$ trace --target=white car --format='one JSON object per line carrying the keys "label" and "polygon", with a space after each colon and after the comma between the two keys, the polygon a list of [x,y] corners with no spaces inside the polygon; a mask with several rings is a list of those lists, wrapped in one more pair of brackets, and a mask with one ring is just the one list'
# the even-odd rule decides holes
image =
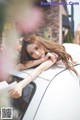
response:
{"label": "white car", "polygon": [[[71,72],[63,67],[60,67],[54,66],[39,75],[35,80],[28,85],[27,85],[23,91],[23,96],[17,100],[14,101],[18,104],[17,110],[18,108],[20,112],[20,113],[17,119],[20,120],[80,120],[80,78],[75,75],[75,73]],[[76,64],[74,67],[78,72],[79,74],[80,72],[80,47],[79,45],[71,44],[64,44],[65,47],[67,52],[71,54],[74,60],[78,62]],[[31,73],[34,69],[33,67],[32,69],[21,71],[15,71],[13,74],[13,79],[18,81],[21,80],[27,76],[25,75]],[[14,106],[16,106],[15,104]]]}

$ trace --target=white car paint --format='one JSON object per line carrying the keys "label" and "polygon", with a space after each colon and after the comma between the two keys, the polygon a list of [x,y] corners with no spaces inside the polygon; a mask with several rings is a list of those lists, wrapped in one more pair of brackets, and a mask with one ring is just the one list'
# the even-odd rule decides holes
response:
{"label": "white car paint", "polygon": [[[22,119],[23,120],[80,120],[80,84],[80,78],[76,76],[73,72],[71,72],[63,67],[58,68],[57,66],[54,66],[44,72],[36,78],[34,82],[36,85],[36,90],[33,97],[32,98],[30,103],[29,104],[28,108],[25,113]],[[80,47],[79,45],[71,44],[64,44],[66,51],[72,55],[73,59],[77,61],[77,65],[76,63],[75,68],[80,74]],[[28,69],[30,70],[18,71],[14,72],[13,74],[16,76],[23,78],[25,78],[27,73],[28,74],[30,73],[35,69]]]}

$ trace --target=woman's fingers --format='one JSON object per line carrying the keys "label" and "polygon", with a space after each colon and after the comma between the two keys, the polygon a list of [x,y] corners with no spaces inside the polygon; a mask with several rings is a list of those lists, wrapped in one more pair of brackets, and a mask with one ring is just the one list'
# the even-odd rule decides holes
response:
{"label": "woman's fingers", "polygon": [[49,60],[49,57],[52,61],[53,62],[55,63],[57,59],[56,58],[55,54],[52,53],[48,53],[47,56]]}
{"label": "woman's fingers", "polygon": [[14,89],[12,90],[10,90],[9,93],[10,97],[14,98],[18,98],[21,97],[22,93],[21,91]]}

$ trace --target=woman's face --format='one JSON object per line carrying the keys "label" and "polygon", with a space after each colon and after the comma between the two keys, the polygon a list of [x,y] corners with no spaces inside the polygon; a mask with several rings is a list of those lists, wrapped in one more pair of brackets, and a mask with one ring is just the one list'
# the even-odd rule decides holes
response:
{"label": "woman's face", "polygon": [[26,49],[30,56],[35,59],[40,59],[45,57],[45,51],[42,47],[37,45],[38,44],[33,43],[26,46],[28,47]]}

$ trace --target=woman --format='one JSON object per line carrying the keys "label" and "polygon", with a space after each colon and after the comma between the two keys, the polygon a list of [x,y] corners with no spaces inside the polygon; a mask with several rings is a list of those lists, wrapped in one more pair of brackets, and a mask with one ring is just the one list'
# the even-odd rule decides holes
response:
{"label": "woman", "polygon": [[75,33],[74,42],[76,44],[80,45],[80,24],[79,24]]}
{"label": "woman", "polygon": [[10,91],[9,94],[12,96],[10,97],[16,98],[20,97],[22,94],[22,89],[28,84],[32,81],[35,80],[35,79],[38,75],[52,66],[52,65],[57,64],[64,64],[67,69],[68,67],[68,69],[73,71],[77,74],[76,70],[73,67],[74,61],[73,63],[72,57],[68,54],[63,46],[59,44],[49,40],[49,41],[43,39],[37,36],[33,36],[35,35],[32,36],[28,38],[26,37],[23,39],[21,52],[20,59],[20,64],[18,65],[18,69],[22,70],[23,69],[27,69],[31,67],[33,67],[39,65],[36,69],[23,80],[18,83],[16,88]]}

